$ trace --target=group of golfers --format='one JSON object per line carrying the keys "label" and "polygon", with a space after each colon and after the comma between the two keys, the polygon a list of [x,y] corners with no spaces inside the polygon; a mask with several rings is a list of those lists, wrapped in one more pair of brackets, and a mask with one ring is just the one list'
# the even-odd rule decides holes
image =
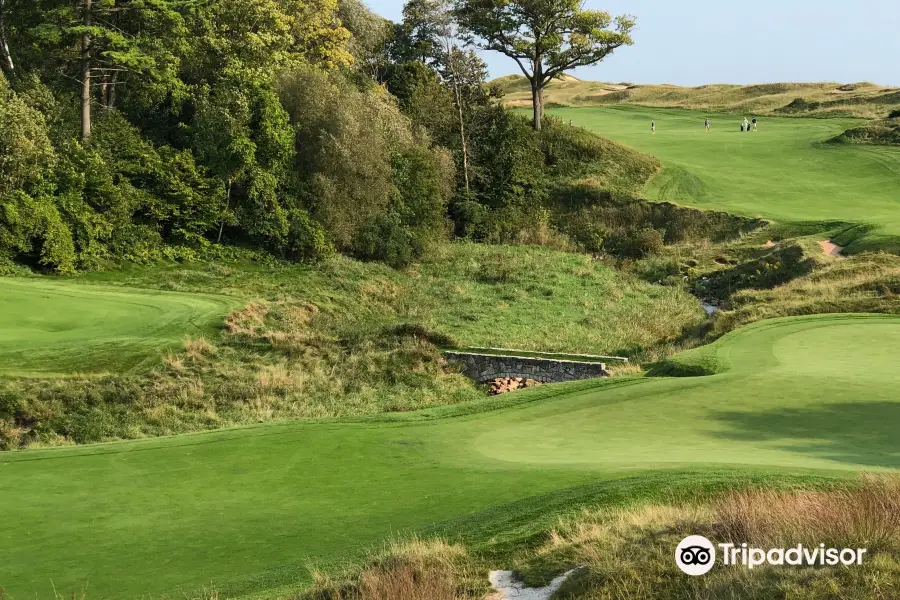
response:
{"label": "group of golfers", "polygon": [[[756,117],[749,120],[745,117],[741,125],[741,132],[757,131],[758,127],[758,122]],[[711,129],[711,122],[708,117],[705,121],[705,128],[708,133]],[[651,133],[654,134],[656,129],[655,120],[651,120]]]}

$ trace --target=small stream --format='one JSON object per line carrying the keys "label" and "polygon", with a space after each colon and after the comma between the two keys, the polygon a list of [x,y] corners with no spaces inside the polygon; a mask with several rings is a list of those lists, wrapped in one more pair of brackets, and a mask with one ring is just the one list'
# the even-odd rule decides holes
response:
{"label": "small stream", "polygon": [[705,301],[701,301],[702,306],[708,316],[712,316],[713,314],[719,310],[719,307],[708,303]]}

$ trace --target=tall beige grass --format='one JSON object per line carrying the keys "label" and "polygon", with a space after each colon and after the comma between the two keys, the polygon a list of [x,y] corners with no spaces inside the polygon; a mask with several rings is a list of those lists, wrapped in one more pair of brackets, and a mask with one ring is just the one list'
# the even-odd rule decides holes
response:
{"label": "tall beige grass", "polygon": [[362,571],[336,579],[322,573],[315,573],[316,582],[312,589],[300,596],[298,600],[475,600],[484,596],[480,592],[469,589],[472,575],[467,564],[467,554],[464,547],[441,540],[422,540],[414,538],[410,540],[393,542]]}
{"label": "tall beige grass", "polygon": [[781,491],[758,489],[731,492],[718,501],[715,509],[722,537],[732,542],[745,542],[767,547],[781,547],[803,543],[809,545],[824,544],[835,547],[865,547],[873,550],[900,550],[900,477],[884,475],[868,475],[863,478],[859,485],[847,489],[827,490]]}

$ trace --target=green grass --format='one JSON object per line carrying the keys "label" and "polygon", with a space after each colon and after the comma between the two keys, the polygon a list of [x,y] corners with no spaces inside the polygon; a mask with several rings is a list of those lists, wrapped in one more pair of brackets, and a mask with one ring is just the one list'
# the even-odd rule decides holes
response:
{"label": "green grass", "polygon": [[50,597],[52,584],[66,594],[87,584],[91,598],[173,594],[207,585],[238,595],[305,581],[309,562],[330,566],[357,555],[390,534],[416,530],[440,530],[443,521],[455,532],[474,531],[483,536],[512,531],[524,518],[579,502],[579,489],[605,490],[622,500],[621,476],[652,494],[680,482],[684,489],[716,476],[737,480],[769,474],[814,473],[827,477],[900,467],[900,453],[894,425],[900,415],[894,358],[900,350],[900,318],[848,315],[774,320],[751,325],[678,359],[688,363],[713,358],[719,374],[698,378],[638,378],[538,388],[495,400],[354,422],[332,421],[269,425],[180,437],[0,455],[0,579],[11,598]]}
{"label": "green grass", "polygon": [[[725,115],[675,109],[657,109],[629,106],[616,106],[605,108],[560,108],[547,111],[574,124],[657,157],[664,163],[664,169],[650,180],[643,190],[648,199],[786,222],[823,221],[864,224],[870,229],[864,240],[851,246],[851,250],[876,247],[900,249],[900,212],[896,209],[900,185],[900,150],[891,147],[824,143],[861,122],[853,119],[801,119],[768,117],[761,119],[759,131],[741,134],[739,127],[743,115]],[[712,131],[708,134],[702,126],[707,115],[712,119]],[[650,119],[656,120],[657,132],[651,136]]]}
{"label": "green grass", "polygon": [[[190,264],[132,268],[65,279],[10,279],[3,299],[19,308],[0,314],[8,333],[15,368],[88,371],[89,375],[0,378],[0,449],[92,442],[173,434],[268,421],[398,412],[469,401],[483,396],[482,389],[443,364],[437,345],[456,344],[566,353],[627,354],[650,346],[669,345],[705,318],[697,300],[682,289],[652,285],[585,256],[540,248],[455,244],[444,247],[432,261],[401,271],[337,256],[319,265]],[[252,306],[233,315],[224,331],[199,340],[187,302],[213,302],[201,293],[211,290],[223,295],[221,302]],[[21,314],[55,320],[62,333],[37,337]],[[30,290],[52,290],[37,303]],[[189,337],[179,350],[170,344]],[[117,364],[131,369],[124,373],[112,369]]]}
{"label": "green grass", "polygon": [[74,372],[87,373],[122,372],[159,362],[166,350],[181,342],[186,335],[211,335],[223,321],[225,314],[237,304],[234,300],[207,294],[189,294],[108,287],[79,285],[46,279],[0,278],[0,376],[55,376]]}

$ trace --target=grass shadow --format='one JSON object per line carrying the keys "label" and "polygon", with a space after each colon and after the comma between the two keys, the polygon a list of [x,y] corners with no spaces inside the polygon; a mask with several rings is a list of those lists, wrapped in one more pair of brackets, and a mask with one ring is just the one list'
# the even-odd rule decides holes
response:
{"label": "grass shadow", "polygon": [[900,438],[897,434],[897,424],[900,420],[900,403],[879,401],[854,403],[847,402],[835,403],[803,409],[786,408],[761,412],[744,412],[732,411],[715,414],[713,418],[726,425],[729,429],[716,435],[729,440],[774,442],[780,449],[841,463],[854,464],[867,467],[900,468]]}

